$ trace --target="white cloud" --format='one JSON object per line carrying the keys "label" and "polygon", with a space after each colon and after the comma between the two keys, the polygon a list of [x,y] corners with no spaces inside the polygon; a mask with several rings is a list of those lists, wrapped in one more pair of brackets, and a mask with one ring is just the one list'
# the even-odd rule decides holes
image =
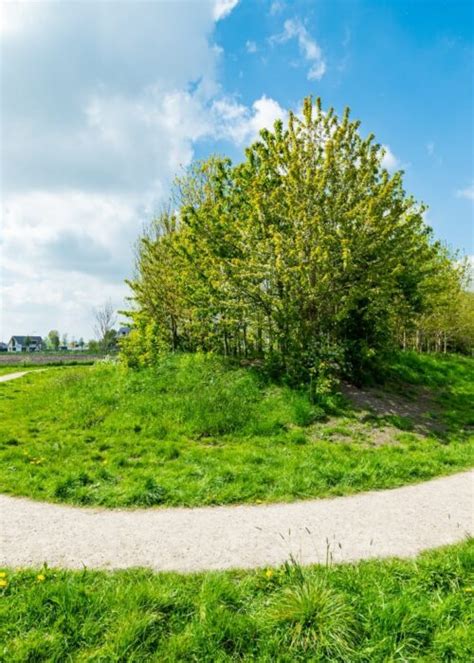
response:
{"label": "white cloud", "polygon": [[277,119],[283,120],[286,116],[286,111],[274,100],[265,96],[263,96],[252,104],[253,114],[250,121],[251,132],[258,133],[261,129],[266,128],[271,129]]}
{"label": "white cloud", "polygon": [[45,333],[52,327],[80,335],[90,336],[93,306],[100,305],[110,297],[117,309],[121,307],[127,290],[123,279],[131,274],[133,242],[140,225],[140,201],[126,197],[70,191],[52,192],[30,191],[10,195],[4,205],[2,235],[2,337],[7,338],[14,333]]}
{"label": "white cloud", "polygon": [[401,166],[400,161],[393,153],[388,145],[382,145],[384,150],[384,154],[381,163],[382,167],[387,169],[388,171],[392,172],[396,170]]}
{"label": "white cloud", "polygon": [[[119,309],[128,290],[122,280],[132,273],[133,245],[142,228],[166,199],[170,184],[180,166],[187,166],[195,156],[196,145],[201,139],[222,139],[240,147],[257,136],[259,130],[285,114],[277,102],[264,96],[248,107],[222,92],[216,74],[221,51],[212,41],[216,4],[209,2],[190,3],[186,12],[176,3],[114,3],[112,12],[105,2],[70,3],[10,3],[19,10],[10,17],[16,28],[1,34],[3,110],[0,118],[2,134],[1,179],[2,197],[0,341],[15,333],[46,333],[50,328],[87,337],[91,336],[92,309],[110,297]],[[236,3],[220,3],[219,18],[229,13]],[[34,4],[35,20],[30,21],[27,9]]]}
{"label": "white cloud", "polygon": [[319,45],[310,35],[301,21],[297,19],[287,19],[284,24],[284,30],[282,34],[273,37],[272,41],[279,43],[284,43],[295,38],[298,42],[300,52],[306,61],[310,63],[310,67],[307,73],[308,80],[320,80],[326,72],[326,63],[321,49]]}
{"label": "white cloud", "polygon": [[457,197],[463,198],[474,201],[474,180],[470,185],[463,189],[458,190],[456,193]]}
{"label": "white cloud", "polygon": [[285,3],[280,0],[274,0],[271,5],[270,8],[270,15],[274,16],[282,12],[285,8]]}
{"label": "white cloud", "polygon": [[221,20],[230,14],[237,5],[240,0],[215,0],[213,10],[213,16],[216,21]]}
{"label": "white cloud", "polygon": [[255,41],[249,41],[249,39],[246,43],[246,49],[248,53],[253,53],[257,52],[257,46]]}
{"label": "white cloud", "polygon": [[264,128],[272,128],[274,123],[278,119],[284,119],[286,114],[283,108],[274,100],[264,96],[254,102],[250,108],[238,103],[232,99],[219,99],[212,104],[213,129],[217,136],[231,141],[237,145],[243,145],[256,139],[260,130]]}

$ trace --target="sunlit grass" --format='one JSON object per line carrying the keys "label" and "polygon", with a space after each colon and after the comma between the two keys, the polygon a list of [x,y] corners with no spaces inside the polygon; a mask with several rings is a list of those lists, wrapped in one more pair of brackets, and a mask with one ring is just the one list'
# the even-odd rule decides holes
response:
{"label": "sunlit grass", "polygon": [[169,573],[157,575],[143,569],[109,573],[84,570],[75,572],[44,569],[17,571],[5,568],[1,581],[0,659],[6,663],[25,661],[195,661],[213,663],[217,661],[342,661],[351,663],[397,661],[434,661],[471,662],[474,658],[474,640],[472,630],[474,583],[474,545],[472,541],[424,554],[412,561],[373,561],[329,567],[316,566],[305,568],[289,564],[280,568],[181,575]]}
{"label": "sunlit grass", "polygon": [[[400,385],[400,378],[432,386],[446,429],[442,436],[414,434],[404,418],[371,416],[362,421],[347,404],[325,421],[321,421],[322,409],[310,403],[306,392],[266,381],[253,370],[232,367],[218,358],[200,355],[181,355],[165,358],[158,368],[136,371],[105,363],[90,367],[55,367],[0,385],[0,491],[54,501],[117,506],[189,505],[290,500],[395,486],[466,468],[473,464],[472,405],[474,360],[454,357],[440,358],[403,356],[393,370],[394,386]],[[382,444],[372,442],[382,437]]]}

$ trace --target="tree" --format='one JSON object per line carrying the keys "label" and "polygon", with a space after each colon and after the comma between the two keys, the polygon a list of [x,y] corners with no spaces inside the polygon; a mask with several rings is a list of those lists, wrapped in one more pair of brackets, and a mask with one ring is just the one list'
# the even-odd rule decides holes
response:
{"label": "tree", "polygon": [[60,339],[59,332],[56,330],[51,330],[48,334],[48,344],[50,348],[57,351],[59,347],[60,343]]}
{"label": "tree", "polygon": [[445,277],[457,284],[459,277],[449,257],[433,237],[422,216],[426,208],[404,192],[402,173],[389,174],[382,164],[384,149],[370,135],[364,139],[359,132],[359,122],[351,121],[348,109],[340,119],[332,109],[324,113],[319,100],[306,99],[299,118],[290,112],[287,127],[277,120],[273,131],[263,130],[259,140],[246,149],[246,161],[235,166],[228,160],[214,158],[193,166],[186,176],[177,181],[172,212],[164,211],[138,243],[137,276],[129,283],[132,289],[134,336],[123,348],[142,348],[140,361],[152,361],[161,350],[212,350],[227,355],[263,358],[268,366],[296,381],[320,379],[333,370],[344,371],[357,380],[378,369],[397,344],[400,327],[413,325],[436,306],[440,266]]}
{"label": "tree", "polygon": [[117,332],[113,329],[111,329],[106,332],[104,336],[101,340],[99,344],[101,349],[105,352],[109,352],[117,348]]}
{"label": "tree", "polygon": [[116,317],[115,310],[110,300],[108,300],[100,307],[94,309],[94,313],[95,323],[94,330],[102,350],[107,351],[115,347],[115,340],[116,332],[114,332],[113,328],[116,323]]}
{"label": "tree", "polygon": [[453,351],[471,354],[474,350],[474,293],[469,291],[469,279],[468,266],[465,261],[452,260],[446,255],[444,262],[440,262],[436,273],[433,277],[429,294],[430,304],[425,311],[414,319],[411,324],[400,327],[402,336],[401,343],[404,348],[420,351],[431,351],[442,352]]}
{"label": "tree", "polygon": [[101,349],[98,341],[94,339],[90,339],[88,343],[88,349],[90,353],[95,354],[99,353]]}

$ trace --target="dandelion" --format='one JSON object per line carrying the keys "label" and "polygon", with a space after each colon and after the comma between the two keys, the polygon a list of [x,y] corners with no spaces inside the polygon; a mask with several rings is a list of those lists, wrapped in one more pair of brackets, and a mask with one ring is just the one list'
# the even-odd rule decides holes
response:
{"label": "dandelion", "polygon": [[7,587],[8,583],[7,580],[3,579],[0,579],[0,588],[4,588]]}
{"label": "dandelion", "polygon": [[266,578],[269,579],[274,575],[274,573],[272,569],[267,569],[265,573]]}
{"label": "dandelion", "polygon": [[45,576],[44,574],[40,574],[38,575],[37,576],[37,581],[41,582],[45,580]]}
{"label": "dandelion", "polygon": [[0,578],[5,578],[6,576],[6,572],[0,572]]}

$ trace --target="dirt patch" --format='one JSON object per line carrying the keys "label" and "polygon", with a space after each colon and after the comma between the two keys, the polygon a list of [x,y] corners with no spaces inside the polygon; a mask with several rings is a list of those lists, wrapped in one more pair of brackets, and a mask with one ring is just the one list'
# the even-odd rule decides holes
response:
{"label": "dirt patch", "polygon": [[433,435],[440,436],[447,432],[447,428],[441,419],[441,409],[432,392],[425,388],[417,388],[411,385],[406,387],[406,393],[402,394],[398,392],[373,388],[360,388],[346,383],[341,386],[341,391],[348,400],[362,421],[383,420],[402,430],[412,431],[424,435]]}
{"label": "dirt patch", "polygon": [[360,445],[364,447],[377,447],[391,445],[391,446],[400,444],[399,436],[401,430],[393,426],[364,421],[363,418],[357,417],[345,420],[341,423],[341,419],[334,417],[322,424],[315,425],[312,430],[312,438],[316,441],[322,439],[333,443],[342,444],[347,443]]}

